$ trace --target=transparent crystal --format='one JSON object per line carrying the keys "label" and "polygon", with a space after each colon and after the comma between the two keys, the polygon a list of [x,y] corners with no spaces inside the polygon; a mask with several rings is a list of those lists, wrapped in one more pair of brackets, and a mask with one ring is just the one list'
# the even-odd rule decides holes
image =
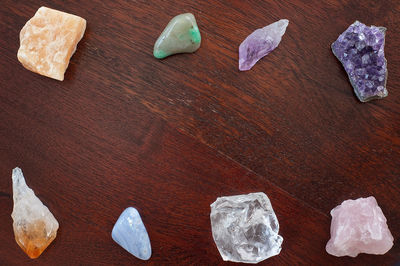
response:
{"label": "transparent crystal", "polygon": [[211,206],[211,212],[210,217],[211,221],[213,238],[222,257],[226,261],[250,263],[257,263],[280,253],[283,238],[278,234],[279,230],[279,224],[270,202],[266,194],[260,192],[243,195],[224,197],[219,197]]}

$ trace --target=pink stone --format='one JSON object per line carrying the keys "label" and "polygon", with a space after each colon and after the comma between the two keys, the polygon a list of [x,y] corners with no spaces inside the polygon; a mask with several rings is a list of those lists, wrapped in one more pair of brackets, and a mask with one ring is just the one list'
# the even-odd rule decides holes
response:
{"label": "pink stone", "polygon": [[355,257],[360,253],[365,253],[379,255],[384,254],[392,248],[394,239],[387,225],[386,219],[374,196],[366,198],[360,198],[356,200],[346,200],[340,205],[331,210],[332,221],[331,226],[331,237],[326,246],[326,251],[330,254],[336,256],[348,256]]}

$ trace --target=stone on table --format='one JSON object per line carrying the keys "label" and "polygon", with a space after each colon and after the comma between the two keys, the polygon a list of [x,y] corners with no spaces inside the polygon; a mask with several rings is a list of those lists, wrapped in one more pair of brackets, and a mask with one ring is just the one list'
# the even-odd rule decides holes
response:
{"label": "stone on table", "polygon": [[345,31],[341,34],[331,47],[334,54],[342,64],[354,89],[355,94],[361,102],[366,102],[375,99],[380,99],[385,97],[389,94],[386,88],[387,76],[387,61],[384,54],[385,36],[386,28],[373,26],[369,27],[357,20]]}
{"label": "stone on table", "polygon": [[127,251],[136,257],[143,260],[148,260],[151,256],[152,251],[149,237],[146,229],[143,223],[140,215],[136,209],[131,206],[123,211],[114,226],[112,232],[112,239],[116,242]]}
{"label": "stone on table", "polygon": [[166,27],[157,40],[155,44],[153,53],[156,58],[161,59],[169,56],[174,54],[183,53],[192,53],[196,51],[200,46],[201,42],[201,37],[199,29],[195,18],[193,14],[189,13],[184,13],[186,14],[181,14],[173,18]]}
{"label": "stone on table", "polygon": [[74,54],[77,45],[83,36],[86,28],[86,20],[80,17],[56,10],[45,7],[40,7],[32,18],[25,24],[20,33],[20,45],[17,56],[22,65],[29,70],[37,73],[60,81],[64,80],[64,74],[69,64],[70,58]]}
{"label": "stone on table", "polygon": [[36,196],[32,189],[27,186],[21,169],[17,167],[12,171],[13,197],[14,205],[12,214],[15,239],[17,243],[26,254],[32,259],[40,256],[41,254],[55,238],[59,227],[59,224],[53,215],[45,205]]}
{"label": "stone on table", "polygon": [[279,234],[279,224],[270,202],[266,194],[260,192],[243,195],[220,197],[211,205],[211,212],[210,216],[212,229],[212,235],[223,260],[228,261],[248,263],[257,263],[280,253],[283,239]]}
{"label": "stone on table", "polygon": [[331,238],[326,246],[326,251],[330,254],[336,256],[346,256],[355,257],[360,253],[365,253],[379,255],[384,254],[392,248],[394,239],[387,225],[387,221],[381,209],[378,205],[376,199],[372,196],[365,198],[361,198],[354,200],[346,200],[340,205],[334,208],[331,212],[332,219],[331,226]]}
{"label": "stone on table", "polygon": [[282,19],[278,21],[262,28],[256,30],[245,39],[241,44],[239,48],[239,70],[244,71],[249,70],[262,58],[267,55],[271,52],[279,45],[289,23],[288,19]]}

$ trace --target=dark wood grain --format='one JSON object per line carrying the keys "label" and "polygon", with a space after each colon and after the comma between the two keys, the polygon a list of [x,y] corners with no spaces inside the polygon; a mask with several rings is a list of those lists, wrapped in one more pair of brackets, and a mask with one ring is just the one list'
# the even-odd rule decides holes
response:
{"label": "dark wood grain", "polygon": [[[223,0],[203,1],[41,1],[14,1],[4,0],[0,8],[0,173],[0,215],[0,265],[43,264],[56,265],[137,264],[141,263],[113,242],[110,235],[113,224],[124,208],[135,205],[141,213],[152,241],[153,255],[148,264],[184,264],[213,265],[223,263],[210,233],[209,206],[218,196],[264,191],[270,198],[278,217],[284,242],[281,254],[266,261],[272,265],[391,265],[400,260],[400,114],[399,25],[400,5],[399,1],[259,1]],[[88,22],[88,28],[73,57],[62,83],[27,71],[18,63],[19,30],[41,5],[83,16]],[[386,54],[389,69],[388,98],[364,104],[358,102],[341,66],[329,49],[330,45],[354,20],[387,27]],[[328,255],[324,248],[329,238],[330,210],[344,200],[373,194],[382,208],[395,239],[395,246],[384,256],[360,255],[356,258],[338,258]],[[23,169],[27,182],[60,222],[59,234],[53,244],[36,260],[30,260],[19,248],[13,238],[11,213],[12,209],[11,169],[18,166]],[[185,12],[194,12],[202,34],[202,47],[194,54],[174,56],[161,61],[152,58],[152,48],[155,40],[172,16]],[[240,73],[237,69],[237,49],[241,41],[255,29],[280,19],[289,18],[290,24],[280,46],[248,72]]]}

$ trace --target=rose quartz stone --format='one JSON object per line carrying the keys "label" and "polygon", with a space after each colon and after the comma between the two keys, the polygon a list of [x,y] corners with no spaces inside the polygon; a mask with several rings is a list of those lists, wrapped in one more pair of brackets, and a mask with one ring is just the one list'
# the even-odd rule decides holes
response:
{"label": "rose quartz stone", "polygon": [[371,196],[367,198],[360,198],[356,200],[346,200],[340,205],[334,208],[331,212],[332,219],[331,228],[331,237],[326,246],[326,251],[330,254],[336,256],[348,256],[355,257],[360,253],[365,253],[379,255],[384,254],[392,248],[394,239],[387,225],[385,217],[375,198]]}

